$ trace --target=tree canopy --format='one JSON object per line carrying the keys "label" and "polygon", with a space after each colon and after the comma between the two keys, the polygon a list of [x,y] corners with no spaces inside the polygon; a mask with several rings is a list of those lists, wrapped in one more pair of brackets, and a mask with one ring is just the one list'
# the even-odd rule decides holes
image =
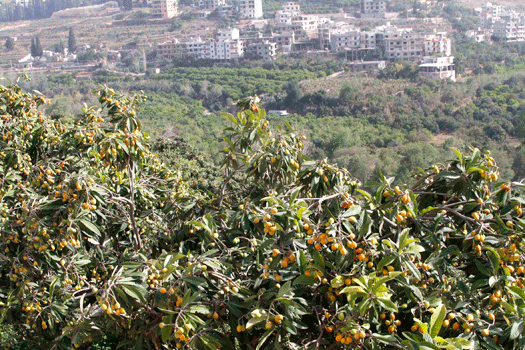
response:
{"label": "tree canopy", "polygon": [[418,170],[411,183],[396,186],[395,179],[380,174],[380,181],[364,186],[346,170],[322,160],[314,162],[303,154],[304,137],[289,125],[270,126],[257,98],[240,99],[237,115],[223,114],[231,126],[225,130],[221,170],[212,169],[216,181],[200,187],[185,176],[201,177],[208,164],[188,157],[167,165],[163,160],[163,149],[176,154],[185,148],[155,145],[158,155],[153,153],[134,109],[144,100],[141,96],[128,97],[105,87],[97,89],[99,107],[85,107],[78,115],[61,118],[46,116],[41,107],[49,101],[43,95],[26,93],[16,85],[0,87],[0,253],[0,272],[9,279],[0,288],[3,321],[17,327],[9,346],[23,343],[45,349],[87,348],[105,338],[131,349],[183,348],[190,349],[469,349],[520,349],[525,345],[523,310],[525,306],[523,236],[524,232],[522,182],[499,182],[500,169],[490,153],[473,149],[468,155],[456,151],[456,159]]}

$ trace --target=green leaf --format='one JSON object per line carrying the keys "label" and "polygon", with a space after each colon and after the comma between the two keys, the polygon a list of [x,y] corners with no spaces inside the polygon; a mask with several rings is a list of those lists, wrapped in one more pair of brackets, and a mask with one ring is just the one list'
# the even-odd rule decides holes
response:
{"label": "green leaf", "polygon": [[296,278],[295,279],[293,283],[294,287],[296,285],[313,285],[317,283],[316,279],[315,279],[311,276],[310,276],[301,275]]}
{"label": "green leaf", "polygon": [[432,338],[434,338],[438,335],[441,328],[443,322],[446,316],[446,308],[444,305],[440,305],[434,312],[431,317],[430,324],[429,323],[430,329],[430,333],[429,333]]}
{"label": "green leaf", "polygon": [[174,329],[172,324],[173,320],[174,314],[169,314],[164,321],[165,325],[161,330],[161,334],[162,342],[166,343],[173,334]]}
{"label": "green leaf", "polygon": [[364,300],[360,302],[359,307],[358,305],[360,315],[363,316],[369,311],[369,307],[371,303],[371,299],[364,299]]}
{"label": "green leaf", "polygon": [[392,312],[398,312],[398,308],[397,307],[389,298],[381,297],[379,297],[376,299],[381,306],[385,309]]}
{"label": "green leaf", "polygon": [[267,330],[258,340],[258,344],[256,348],[256,350],[260,350],[263,345],[268,338],[274,331],[275,329],[274,328]]}
{"label": "green leaf", "polygon": [[253,317],[248,321],[246,325],[246,329],[250,329],[255,325],[266,320],[266,317]]}
{"label": "green leaf", "polygon": [[292,290],[292,288],[291,281],[288,281],[282,285],[278,292],[276,296],[276,298],[281,298],[287,295],[288,294],[293,295]]}
{"label": "green leaf", "polygon": [[371,291],[373,294],[377,293],[377,292],[383,284],[397,277],[403,273],[399,271],[394,271],[392,272],[391,272],[387,275],[380,278],[374,285]]}
{"label": "green leaf", "polygon": [[518,338],[519,336],[523,334],[524,329],[524,325],[523,320],[522,321],[513,323],[510,332],[510,336],[509,336],[511,340]]}
{"label": "green leaf", "polygon": [[310,252],[317,266],[321,268],[323,273],[324,273],[325,263],[323,256],[315,249],[311,249]]}
{"label": "green leaf", "polygon": [[525,293],[522,288],[521,288],[517,286],[510,286],[512,287],[508,287],[509,290],[519,298],[525,301]]}
{"label": "green leaf", "polygon": [[484,249],[487,250],[487,255],[490,261],[494,272],[497,272],[500,266],[501,260],[501,259],[497,251],[491,247],[487,246],[484,246]]}
{"label": "green leaf", "polygon": [[299,253],[298,259],[300,271],[301,274],[304,275],[307,265],[307,259],[305,254],[303,250],[302,249]]}
{"label": "green leaf", "polygon": [[383,267],[390,265],[396,258],[395,256],[386,256],[378,263],[377,267],[377,271],[380,272],[382,271]]}
{"label": "green leaf", "polygon": [[90,236],[94,236],[98,238],[101,235],[99,230],[95,225],[90,222],[86,220],[81,219],[77,221],[77,223],[79,227],[86,235]]}
{"label": "green leaf", "polygon": [[331,282],[331,287],[334,288],[338,288],[344,285],[345,283],[345,277],[340,275],[340,276],[335,277]]}
{"label": "green leaf", "polygon": [[198,287],[199,286],[206,285],[207,283],[205,279],[200,277],[189,276],[186,276],[182,277],[182,280],[189,282],[189,283]]}
{"label": "green leaf", "polygon": [[141,286],[140,285],[136,285],[124,284],[120,283],[122,284],[119,284],[120,288],[128,295],[138,301],[143,303],[147,303],[146,302],[145,296],[147,295],[147,290]]}
{"label": "green leaf", "polygon": [[460,163],[460,164],[464,165],[463,161],[463,157],[461,152],[457,149],[453,147],[451,149],[456,155],[457,156]]}

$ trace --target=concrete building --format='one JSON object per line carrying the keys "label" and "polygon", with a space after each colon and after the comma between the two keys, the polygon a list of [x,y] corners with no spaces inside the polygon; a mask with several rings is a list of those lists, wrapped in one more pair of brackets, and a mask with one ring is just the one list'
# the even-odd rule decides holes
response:
{"label": "concrete building", "polygon": [[270,59],[274,59],[276,55],[277,51],[277,42],[271,42],[268,40],[264,40],[262,41],[253,43],[248,46],[248,50],[252,56],[267,60]]}
{"label": "concrete building", "polygon": [[505,41],[525,41],[525,25],[520,24],[519,18],[511,17],[503,17],[499,20],[493,23],[493,36],[496,40]]}
{"label": "concrete building", "polygon": [[192,38],[188,41],[184,43],[183,42],[184,53],[189,56],[193,56],[195,58],[200,59],[205,58],[204,48],[206,43],[199,37],[195,37],[197,38]]}
{"label": "concrete building", "polygon": [[378,0],[360,0],[360,10],[362,17],[384,18],[386,14],[387,9],[386,8],[386,1]]}
{"label": "concrete building", "polygon": [[178,0],[153,0],[152,5],[153,10],[153,14],[158,17],[165,18],[169,18],[173,17],[177,15],[178,7],[177,9]]}
{"label": "concrete building", "polygon": [[219,17],[224,18],[228,18],[232,16],[236,13],[235,7],[232,5],[221,5],[217,7],[217,13]]}
{"label": "concrete building", "polygon": [[429,56],[438,53],[444,54],[446,56],[450,56],[452,51],[451,46],[451,39],[447,37],[447,32],[436,32],[433,34],[425,35],[424,40],[424,55]]}
{"label": "concrete building", "polygon": [[319,41],[319,48],[322,50],[331,50],[332,35],[340,35],[347,32],[358,30],[353,26],[343,22],[336,22],[330,21],[322,24],[318,26],[317,37]]}
{"label": "concrete building", "polygon": [[157,54],[157,58],[161,60],[170,60],[175,57],[179,57],[186,54],[184,45],[180,43],[178,39],[173,39],[166,41],[157,45],[156,50]]}
{"label": "concrete building", "polygon": [[292,31],[284,31],[274,36],[273,39],[276,43],[279,49],[285,52],[290,52],[291,50],[291,46],[296,42],[295,37],[295,33]]}
{"label": "concrete building", "polygon": [[422,76],[433,79],[449,79],[452,81],[456,81],[455,70],[455,66],[453,62],[454,57],[450,56],[446,57],[437,57],[433,56],[431,57],[424,57],[422,62],[419,66],[419,74]]}
{"label": "concrete building", "polygon": [[334,52],[338,52],[343,50],[346,48],[351,48],[355,49],[360,48],[361,44],[361,37],[359,29],[349,30],[344,32],[336,33],[331,33],[330,47],[330,51]]}
{"label": "concrete building", "polygon": [[227,60],[238,59],[244,55],[244,51],[243,42],[239,40],[231,40],[216,40],[210,41],[206,43],[203,48],[204,54],[204,58],[208,59],[217,60]]}
{"label": "concrete building", "polygon": [[220,6],[226,5],[226,1],[224,0],[199,0],[198,3],[199,8],[204,9],[210,9],[212,10]]}
{"label": "concrete building", "polygon": [[366,72],[376,74],[378,74],[380,70],[382,70],[386,68],[386,61],[381,60],[379,61],[359,61],[349,62],[347,66],[347,69],[352,72]]}
{"label": "concrete building", "polygon": [[388,26],[381,32],[379,34],[376,38],[377,43],[383,50],[385,57],[390,60],[400,59],[409,60],[415,60],[424,56],[424,39],[423,35],[414,32],[409,28],[399,29],[393,26]]}
{"label": "concrete building", "polygon": [[465,34],[467,37],[476,42],[484,42],[485,40],[485,35],[483,31],[468,30]]}
{"label": "concrete building", "polygon": [[294,16],[301,14],[300,5],[296,4],[293,2],[289,2],[285,4],[284,4],[282,8],[282,11],[291,13],[293,17]]}
{"label": "concrete building", "polygon": [[262,0],[237,0],[237,12],[241,18],[262,18],[263,16],[262,4]]}
{"label": "concrete building", "polygon": [[226,28],[224,29],[219,29],[215,34],[215,39],[219,41],[232,40],[238,40],[239,38],[239,33],[240,33],[238,28]]}

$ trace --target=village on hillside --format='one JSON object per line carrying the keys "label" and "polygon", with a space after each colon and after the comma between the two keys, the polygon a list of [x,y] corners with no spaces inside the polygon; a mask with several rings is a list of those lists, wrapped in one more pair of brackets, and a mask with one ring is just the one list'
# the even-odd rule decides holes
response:
{"label": "village on hillside", "polygon": [[[227,22],[228,26],[200,32],[182,33],[172,32],[157,36],[155,42],[135,47],[106,48],[102,46],[92,47],[87,43],[78,43],[73,50],[66,48],[56,51],[44,50],[37,56],[29,50],[15,61],[3,65],[2,71],[87,71],[102,63],[116,71],[129,71],[131,65],[134,73],[159,72],[164,64],[180,59],[205,60],[218,64],[223,64],[242,59],[270,60],[298,52],[315,55],[323,55],[346,60],[348,71],[376,74],[397,59],[418,63],[420,74],[427,77],[456,80],[456,76],[451,39],[447,34],[453,29],[442,17],[404,17],[388,8],[386,0],[361,0],[360,5],[355,11],[326,14],[304,14],[300,5],[293,2],[284,3],[280,9],[267,14],[263,13],[263,0],[237,0],[232,3],[222,0],[200,0],[189,6],[179,8],[177,0],[132,1],[124,3],[117,10],[124,12],[134,9],[148,9],[152,22],[167,19],[182,21],[197,19],[204,21],[221,19]],[[479,28],[465,33],[472,41],[525,41],[525,14],[489,2],[475,10],[478,16]],[[444,3],[422,0],[418,11],[431,12]],[[374,25],[360,26],[363,21]]]}

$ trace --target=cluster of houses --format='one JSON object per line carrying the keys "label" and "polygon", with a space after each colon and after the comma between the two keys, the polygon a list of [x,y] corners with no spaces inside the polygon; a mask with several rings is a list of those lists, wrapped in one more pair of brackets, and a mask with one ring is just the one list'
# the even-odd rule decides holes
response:
{"label": "cluster of houses", "polygon": [[510,42],[525,41],[525,13],[518,12],[506,9],[504,5],[499,5],[488,2],[482,7],[476,9],[479,15],[479,26],[478,30],[472,30],[466,33],[467,35],[477,42],[482,42],[488,39]]}
{"label": "cluster of houses", "polygon": [[[388,62],[400,59],[420,63],[420,74],[433,78],[444,78],[455,80],[454,59],[451,55],[451,40],[445,31],[403,28],[391,24],[382,20],[388,17],[386,0],[360,0],[358,17],[372,19],[376,22],[383,23],[372,28],[359,28],[345,21],[339,21],[334,17],[303,13],[299,4],[288,2],[270,19],[263,18],[262,0],[198,0],[194,5],[198,7],[197,16],[205,17],[213,12],[218,16],[228,17],[233,16],[246,20],[236,28],[219,29],[212,38],[202,38],[198,36],[182,38],[172,38],[156,45],[157,61],[170,61],[176,58],[189,57],[221,61],[235,60],[243,57],[273,60],[279,52],[284,53],[304,51],[322,54],[343,54],[348,63],[349,70],[375,72],[385,68]],[[470,31],[466,34],[477,41],[484,41],[488,36],[495,40],[508,41],[525,41],[525,13],[519,13],[489,2],[478,10],[481,27],[476,31]],[[178,0],[133,0],[133,4],[152,6],[155,17],[169,18],[178,15]],[[73,56],[65,54],[59,57],[44,57],[48,60],[74,61]],[[31,57],[24,57],[19,63],[20,67],[27,67],[31,65]],[[119,60],[120,52],[115,52],[116,57],[109,52],[107,56],[108,61]],[[240,28],[252,28],[246,36],[241,36]],[[429,2],[432,0],[419,0]]]}
{"label": "cluster of houses", "polygon": [[[250,18],[254,19],[263,17],[262,0],[234,0],[232,4],[227,4],[225,0],[200,0],[196,3],[201,10],[202,17],[208,15],[212,10],[217,10],[220,16],[225,16],[237,15],[241,18]],[[176,16],[178,13],[178,0],[153,0],[148,4],[152,7],[154,16],[164,18],[170,18]],[[143,6],[143,0],[137,0],[137,6],[140,1],[140,6]]]}
{"label": "cluster of houses", "polygon": [[[338,22],[322,16],[302,14],[299,4],[290,2],[283,5],[282,9],[276,12],[275,17],[271,22],[272,33],[264,35],[259,32],[257,36],[241,37],[238,28],[219,29],[213,38],[206,39],[196,36],[183,41],[173,38],[157,45],[157,59],[167,61],[177,58],[190,56],[196,59],[233,60],[243,57],[274,59],[279,52],[307,51],[321,53],[344,53],[352,71],[377,71],[384,68],[387,60],[401,59],[411,61],[423,61],[424,57],[438,55],[447,58],[442,60],[425,59],[425,72],[430,73],[433,65],[440,73],[444,71],[450,72],[453,60],[451,53],[451,40],[444,31],[419,32],[409,28],[399,28],[388,23],[366,31],[345,22]],[[361,0],[361,12],[365,15],[382,18],[386,10],[386,2],[377,0]],[[223,0],[201,0],[201,6],[208,8],[221,5]],[[447,77],[454,79],[451,73],[446,73]]]}

